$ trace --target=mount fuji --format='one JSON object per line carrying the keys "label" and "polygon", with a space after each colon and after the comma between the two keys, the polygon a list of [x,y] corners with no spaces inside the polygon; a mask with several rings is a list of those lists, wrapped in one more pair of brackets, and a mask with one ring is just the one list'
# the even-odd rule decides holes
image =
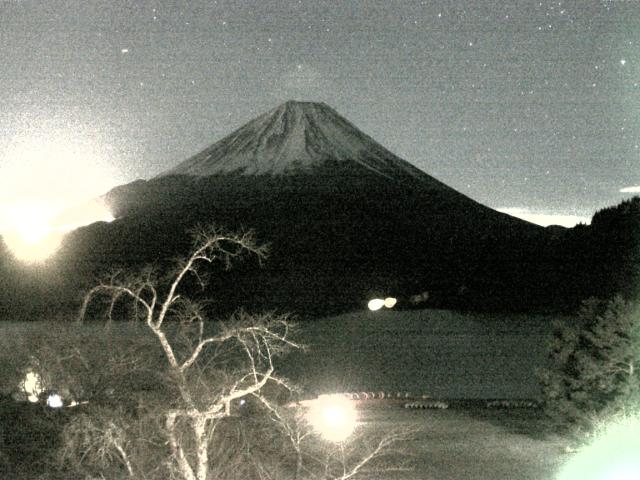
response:
{"label": "mount fuji", "polygon": [[539,302],[547,293],[529,287],[546,272],[542,256],[551,234],[543,228],[493,210],[470,199],[393,154],[325,104],[289,101],[254,119],[196,155],[149,180],[141,180],[114,188],[103,197],[117,220],[81,228],[71,235],[60,254],[63,264],[75,265],[84,275],[119,264],[125,267],[160,261],[185,252],[191,244],[186,232],[195,225],[215,223],[229,229],[252,228],[260,240],[270,244],[271,252],[264,269],[248,263],[215,277],[211,292],[228,303],[301,312],[329,312],[361,308],[371,296],[392,295],[405,299],[416,293],[429,292],[427,306],[455,306],[474,308],[518,308]]}
{"label": "mount fuji", "polygon": [[322,174],[331,173],[331,169],[322,168],[328,163],[352,167],[354,175],[364,170],[390,179],[409,177],[426,179],[424,173],[407,162],[399,158],[362,132],[326,104],[307,102],[289,101],[258,117],[198,154],[163,174],[206,176],[221,174],[239,173],[245,175],[271,175]]}

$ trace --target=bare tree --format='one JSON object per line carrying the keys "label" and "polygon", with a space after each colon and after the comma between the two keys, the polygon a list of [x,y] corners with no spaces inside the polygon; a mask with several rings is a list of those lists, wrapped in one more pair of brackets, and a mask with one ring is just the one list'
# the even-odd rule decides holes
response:
{"label": "bare tree", "polygon": [[[363,477],[372,466],[378,472],[402,467],[385,460],[410,433],[406,430],[373,436],[364,430],[340,445],[322,440],[307,421],[303,408],[286,406],[294,387],[278,375],[273,360],[290,350],[302,347],[295,339],[295,326],[286,315],[265,314],[251,315],[241,309],[225,321],[208,321],[202,304],[189,298],[189,286],[207,284],[206,268],[216,263],[228,269],[232,260],[246,253],[264,259],[265,253],[250,233],[232,234],[211,228],[197,230],[191,253],[165,275],[149,267],[134,275],[113,274],[87,292],[78,317],[76,337],[65,336],[54,345],[50,337],[38,351],[48,356],[40,364],[50,366],[49,383],[56,384],[62,379],[75,398],[85,401],[64,429],[60,460],[80,475],[105,478],[208,480],[215,478],[347,480]],[[102,300],[107,323],[97,331],[87,322]],[[122,312],[136,322],[124,326],[111,320]]]}
{"label": "bare tree", "polygon": [[[162,418],[172,462],[180,477],[189,480],[208,480],[211,469],[208,445],[219,421],[232,415],[233,402],[249,396],[257,398],[265,405],[271,405],[272,400],[262,393],[270,383],[289,389],[287,382],[276,375],[273,359],[288,349],[300,347],[290,336],[291,325],[286,316],[269,314],[253,315],[240,311],[227,322],[215,322],[215,328],[206,322],[201,305],[181,296],[181,287],[189,275],[203,285],[207,282],[202,266],[219,262],[227,268],[233,259],[247,252],[263,259],[266,249],[257,245],[251,233],[233,234],[211,229],[200,229],[196,234],[194,247],[190,255],[179,262],[165,284],[151,269],[132,277],[112,276],[86,293],[79,317],[80,321],[85,319],[88,306],[99,296],[107,298],[109,318],[112,314],[115,304],[125,298],[131,299],[139,317],[160,345],[166,364],[166,375],[177,396],[155,405],[157,416]],[[108,446],[115,450],[114,454],[125,466],[130,477],[138,475],[126,453],[122,431],[112,423],[101,430]],[[105,445],[101,444],[99,451],[105,457]]]}

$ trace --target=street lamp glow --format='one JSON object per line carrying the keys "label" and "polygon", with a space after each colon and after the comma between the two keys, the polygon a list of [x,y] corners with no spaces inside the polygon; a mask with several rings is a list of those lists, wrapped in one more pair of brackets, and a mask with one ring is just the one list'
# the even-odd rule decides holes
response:
{"label": "street lamp glow", "polygon": [[350,400],[338,395],[322,395],[311,403],[307,416],[308,421],[321,436],[327,440],[333,442],[343,442],[352,434],[355,429],[357,421],[357,414],[354,405]]}
{"label": "street lamp glow", "polygon": [[393,297],[388,297],[384,299],[384,306],[387,308],[392,308],[396,305],[397,301],[397,299]]}

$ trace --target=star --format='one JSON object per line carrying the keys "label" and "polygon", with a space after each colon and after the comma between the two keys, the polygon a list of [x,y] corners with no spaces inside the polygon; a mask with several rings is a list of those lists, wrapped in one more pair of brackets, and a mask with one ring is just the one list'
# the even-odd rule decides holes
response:
{"label": "star", "polygon": [[626,63],[626,60],[625,59],[621,59],[620,62],[620,63],[623,67]]}

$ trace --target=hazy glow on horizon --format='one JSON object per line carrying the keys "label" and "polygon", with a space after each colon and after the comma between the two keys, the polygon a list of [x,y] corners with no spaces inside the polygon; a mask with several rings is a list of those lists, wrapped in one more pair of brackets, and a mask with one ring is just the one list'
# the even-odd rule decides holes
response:
{"label": "hazy glow on horizon", "polygon": [[58,249],[65,233],[77,227],[98,221],[112,221],[113,217],[105,204],[90,200],[105,192],[117,182],[112,172],[91,143],[82,141],[63,132],[54,132],[47,136],[37,135],[16,139],[0,159],[1,168],[0,181],[0,233],[6,245],[17,259],[31,263],[43,261]]}
{"label": "hazy glow on horizon", "polygon": [[501,212],[541,226],[558,225],[570,228],[580,223],[589,224],[591,218],[577,215],[568,215],[552,213],[534,212],[525,208],[520,208],[505,207],[496,209]]}

